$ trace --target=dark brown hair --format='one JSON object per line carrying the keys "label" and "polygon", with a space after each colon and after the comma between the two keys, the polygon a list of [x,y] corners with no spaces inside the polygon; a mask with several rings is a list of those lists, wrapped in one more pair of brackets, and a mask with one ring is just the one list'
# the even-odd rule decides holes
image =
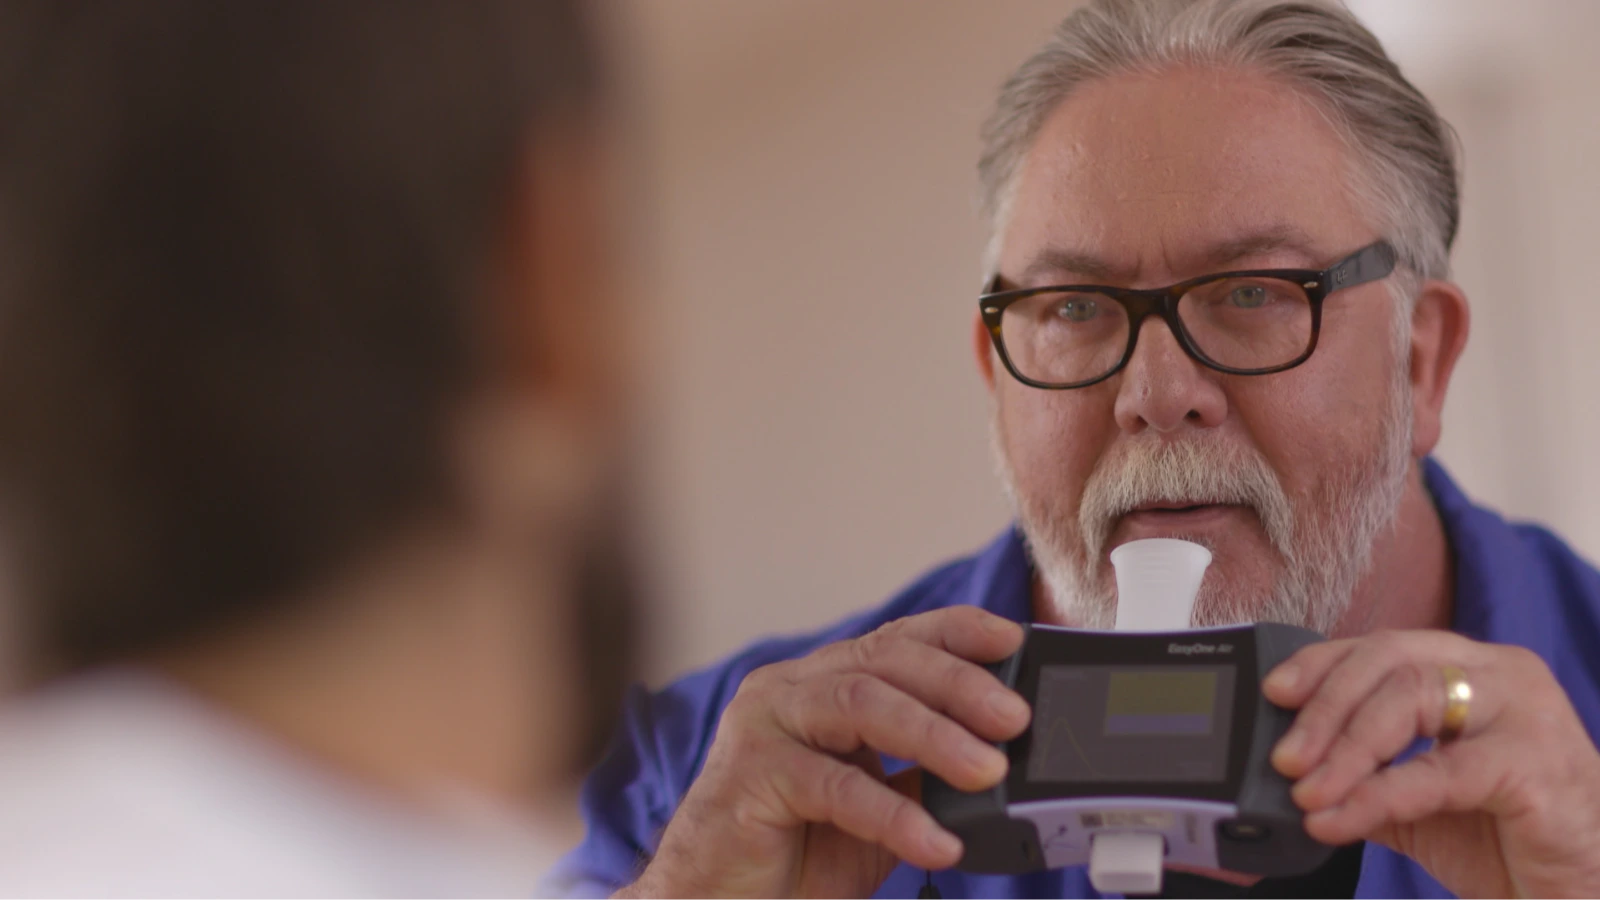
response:
{"label": "dark brown hair", "polygon": [[0,516],[31,639],[66,667],[119,658],[258,616],[383,539],[397,523],[446,509],[451,500],[444,454],[446,420],[485,369],[480,300],[489,251],[505,218],[519,159],[543,128],[586,113],[598,88],[594,54],[579,5],[568,0],[393,2],[343,0],[51,2],[0,4]]}

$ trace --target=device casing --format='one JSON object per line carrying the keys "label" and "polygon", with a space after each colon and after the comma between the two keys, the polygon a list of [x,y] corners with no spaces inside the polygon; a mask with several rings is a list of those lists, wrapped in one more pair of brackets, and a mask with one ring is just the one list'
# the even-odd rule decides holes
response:
{"label": "device casing", "polygon": [[1043,797],[1026,773],[1034,726],[1014,740],[998,745],[1012,763],[1007,779],[988,792],[960,792],[929,773],[924,775],[923,803],[936,820],[964,841],[965,853],[957,868],[974,873],[1019,873],[1086,863],[1093,834],[1113,830],[1154,830],[1166,836],[1167,860],[1267,876],[1284,876],[1309,873],[1328,859],[1333,849],[1310,838],[1303,829],[1303,813],[1290,798],[1290,782],[1269,765],[1271,749],[1292,723],[1294,714],[1269,703],[1258,688],[1265,675],[1300,648],[1325,639],[1315,632],[1287,625],[1259,624],[1163,633],[1087,631],[1030,625],[1020,651],[990,668],[1003,683],[1032,698],[1040,666],[1051,662],[1079,664],[1102,662],[1181,666],[1200,652],[1237,667],[1227,780],[1220,783],[1182,786],[1188,796],[1176,799],[1171,785],[1103,784],[1052,785]]}

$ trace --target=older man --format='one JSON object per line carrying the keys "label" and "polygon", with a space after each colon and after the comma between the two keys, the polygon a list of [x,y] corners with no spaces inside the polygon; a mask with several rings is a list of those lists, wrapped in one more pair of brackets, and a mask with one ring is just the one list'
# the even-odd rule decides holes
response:
{"label": "older man", "polygon": [[[589,839],[564,864],[567,888],[655,894],[911,894],[961,847],[884,774],[915,764],[969,790],[996,784],[1007,761],[986,742],[1016,736],[1027,725],[1025,704],[977,664],[1018,647],[1017,621],[1104,627],[1114,620],[1108,551],[1123,541],[1173,535],[1205,543],[1216,556],[1196,607],[1196,625],[1270,619],[1317,628],[1338,639],[1304,651],[1271,674],[1265,692],[1277,703],[1300,711],[1272,762],[1295,781],[1294,795],[1315,838],[1351,847],[1305,880],[1251,882],[1220,871],[1168,879],[1168,891],[1302,896],[1591,895],[1600,892],[1600,759],[1589,731],[1600,723],[1600,677],[1590,648],[1600,627],[1600,575],[1555,538],[1473,506],[1429,455],[1438,435],[1452,369],[1467,341],[1469,308],[1448,279],[1448,252],[1458,222],[1457,181],[1448,129],[1373,37],[1341,6],[1280,0],[1102,0],[1072,15],[1004,87],[979,166],[994,240],[973,334],[979,368],[994,397],[994,440],[1019,525],[976,556],[931,572],[888,604],[811,637],[760,644],[661,693],[635,696],[623,741],[589,783]],[[932,881],[948,896],[1092,895],[1082,869],[1013,878],[936,873]],[[1464,678],[1474,691],[1463,731],[1445,723],[1448,687]]]}

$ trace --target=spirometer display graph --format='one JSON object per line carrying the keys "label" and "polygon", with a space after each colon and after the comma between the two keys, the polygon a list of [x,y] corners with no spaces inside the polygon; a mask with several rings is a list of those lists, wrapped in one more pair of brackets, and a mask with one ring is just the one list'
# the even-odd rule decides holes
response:
{"label": "spirometer display graph", "polygon": [[1226,778],[1235,678],[1233,666],[1096,666],[1048,665],[1041,667],[1027,776],[1031,781],[1126,782],[1213,782]]}

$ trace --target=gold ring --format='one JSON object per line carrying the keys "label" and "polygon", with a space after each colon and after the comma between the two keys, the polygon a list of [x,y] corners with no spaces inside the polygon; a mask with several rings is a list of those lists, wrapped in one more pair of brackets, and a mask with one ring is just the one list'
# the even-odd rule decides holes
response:
{"label": "gold ring", "polygon": [[1459,738],[1464,731],[1467,723],[1469,707],[1473,696],[1473,690],[1463,670],[1453,665],[1445,665],[1440,668],[1445,684],[1445,707],[1441,725],[1436,738],[1440,744],[1449,743]]}

